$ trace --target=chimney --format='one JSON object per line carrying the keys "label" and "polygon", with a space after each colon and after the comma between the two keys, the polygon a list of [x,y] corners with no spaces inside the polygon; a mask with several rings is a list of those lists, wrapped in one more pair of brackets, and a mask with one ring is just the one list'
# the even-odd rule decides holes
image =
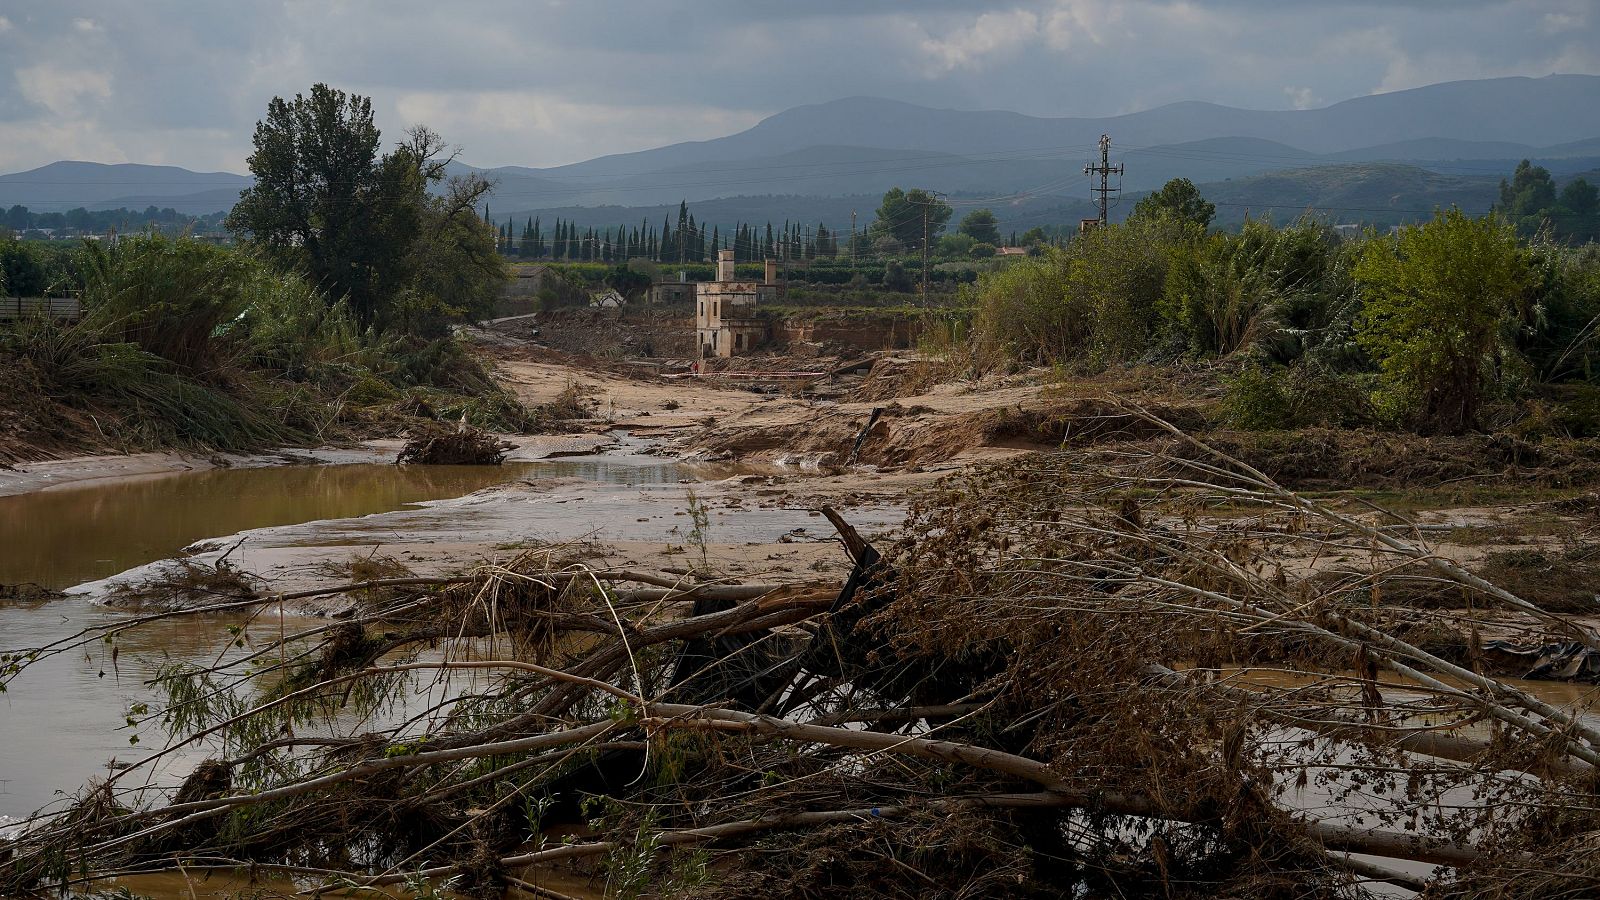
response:
{"label": "chimney", "polygon": [[718,251],[717,281],[730,282],[735,280],[735,272],[734,249],[723,249]]}
{"label": "chimney", "polygon": [[764,281],[766,285],[777,285],[778,281],[778,265],[776,260],[770,259],[765,259],[765,272]]}

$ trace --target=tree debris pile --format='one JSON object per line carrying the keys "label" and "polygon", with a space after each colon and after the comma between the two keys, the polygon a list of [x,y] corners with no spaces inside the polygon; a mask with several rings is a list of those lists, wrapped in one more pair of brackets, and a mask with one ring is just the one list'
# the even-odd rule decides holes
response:
{"label": "tree debris pile", "polygon": [[503,464],[506,454],[516,446],[488,432],[464,425],[454,429],[428,428],[421,429],[408,440],[396,459],[396,464],[443,465],[498,465]]}
{"label": "tree debris pile", "polygon": [[[25,830],[0,873],[0,894],[40,892],[107,873],[221,866],[294,874],[312,885],[378,886],[433,881],[474,896],[497,897],[557,866],[588,874],[611,895],[725,897],[933,896],[1357,898],[1379,882],[1439,898],[1572,897],[1600,893],[1599,723],[1484,673],[1473,639],[1458,659],[1435,654],[1418,635],[1483,628],[1503,613],[1531,637],[1595,646],[1597,637],[1577,619],[1545,610],[1431,554],[1414,529],[1353,518],[1295,495],[1244,464],[1193,443],[1189,453],[1043,454],[962,476],[921,498],[894,544],[874,548],[827,510],[856,566],[843,587],[742,585],[586,567],[548,552],[448,579],[415,579],[337,624],[293,636],[262,635],[242,659],[163,675],[174,745],[200,744],[212,756],[179,797],[140,792],[148,759],[90,788],[78,804]],[[1396,572],[1421,564],[1472,597],[1473,615],[1373,602]],[[308,726],[338,713],[371,726],[332,737]],[[377,714],[431,684],[428,706],[385,719]],[[93,631],[49,652],[81,652],[102,637]],[[1346,572],[1320,578],[1319,560],[1346,556]]]}

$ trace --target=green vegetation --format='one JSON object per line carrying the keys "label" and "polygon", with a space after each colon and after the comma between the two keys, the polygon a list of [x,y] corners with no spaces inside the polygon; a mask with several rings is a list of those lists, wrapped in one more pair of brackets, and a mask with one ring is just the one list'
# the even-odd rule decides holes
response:
{"label": "green vegetation", "polygon": [[905,190],[894,188],[884,194],[881,204],[876,212],[876,219],[868,231],[876,238],[890,238],[904,247],[922,247],[925,239],[931,240],[938,237],[953,214],[951,207],[932,193],[921,189]]}
{"label": "green vegetation", "polygon": [[1354,273],[1363,293],[1363,310],[1358,322],[1358,341],[1379,364],[1391,395],[1384,399],[1401,416],[1412,416],[1424,427],[1460,431],[1476,428],[1483,392],[1489,387],[1486,375],[1491,366],[1516,362],[1507,357],[1507,335],[1530,286],[1531,271],[1510,228],[1491,215],[1476,221],[1453,209],[1425,226],[1405,229],[1395,241],[1371,241],[1363,246]]}
{"label": "green vegetation", "polygon": [[1152,217],[1169,216],[1196,224],[1202,228],[1208,227],[1216,214],[1216,206],[1204,198],[1194,184],[1187,178],[1171,179],[1159,190],[1140,199],[1132,211],[1132,217]]}
{"label": "green vegetation", "polygon": [[1373,425],[1439,434],[1515,426],[1523,434],[1585,435],[1600,428],[1600,404],[1595,403],[1596,324],[1600,319],[1600,250],[1570,249],[1544,239],[1519,239],[1508,222],[1494,215],[1477,219],[1453,209],[1390,236],[1370,232],[1351,241],[1309,218],[1283,228],[1250,221],[1239,234],[1206,233],[1199,217],[1148,208],[1125,223],[1094,230],[1069,244],[983,274],[969,296],[975,308],[972,362],[980,367],[1017,363],[1097,368],[1120,364],[1216,361],[1228,387],[1222,410],[1233,424],[1248,428]]}
{"label": "green vegetation", "polygon": [[413,128],[394,152],[378,157],[380,134],[373,122],[370,100],[318,84],[292,101],[274,98],[265,121],[258,123],[249,165],[257,183],[245,191],[227,219],[228,227],[281,268],[302,273],[331,297],[348,303],[363,329],[399,327],[416,334],[434,330],[447,315],[483,311],[505,274],[491,230],[477,222],[476,204],[493,186],[475,175],[451,181],[442,196],[430,196],[428,186],[441,182],[453,155],[445,157],[441,138],[424,127]]}
{"label": "green vegetation", "polygon": [[1555,239],[1576,242],[1600,240],[1600,189],[1583,178],[1575,178],[1558,192],[1556,184],[1548,170],[1523,160],[1516,169],[1511,180],[1500,181],[1498,211],[1512,221],[1523,234],[1531,235],[1548,228]]}
{"label": "green vegetation", "polygon": [[24,295],[70,293],[82,296],[84,315],[76,322],[35,318],[0,324],[0,419],[0,460],[95,446],[129,449],[169,446],[242,450],[393,431],[418,419],[441,418],[502,430],[526,428],[534,421],[449,334],[449,321],[489,310],[506,275],[490,232],[473,210],[482,182],[456,183],[434,196],[425,187],[443,177],[439,138],[419,127],[397,151],[378,159],[368,101],[317,85],[310,99],[275,100],[258,132],[252,167],[258,179],[229,220],[243,239],[239,248],[153,232],[70,248],[0,240],[0,290]]}
{"label": "green vegetation", "polygon": [[173,209],[150,206],[141,211],[124,208],[109,210],[91,210],[81,207],[61,212],[35,212],[23,205],[14,205],[8,209],[0,211],[0,227],[31,238],[74,237],[153,230],[168,234],[195,233],[217,234],[221,232],[222,213],[198,216],[184,214]]}
{"label": "green vegetation", "polygon": [[959,233],[968,237],[975,243],[985,243],[993,245],[1001,243],[1001,238],[997,223],[997,218],[991,210],[984,208],[968,213],[960,222]]}

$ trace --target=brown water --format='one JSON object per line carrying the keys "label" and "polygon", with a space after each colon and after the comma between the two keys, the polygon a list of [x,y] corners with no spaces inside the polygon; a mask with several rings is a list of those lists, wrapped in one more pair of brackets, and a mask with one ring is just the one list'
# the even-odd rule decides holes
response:
{"label": "brown water", "polygon": [[[674,485],[689,472],[681,465],[642,457],[588,457],[484,467],[400,467],[377,463],[223,469],[78,485],[0,499],[0,583],[35,583],[61,590],[175,555],[191,543],[251,529],[353,518],[398,510],[422,501],[448,499],[514,480],[582,479],[624,494],[651,485]],[[127,729],[122,719],[130,704],[155,700],[144,681],[171,662],[211,662],[229,642],[228,627],[246,621],[237,615],[162,620],[123,634],[114,666],[100,645],[39,661],[0,695],[0,816],[22,817],[57,800],[117,757],[135,759],[163,737],[159,728]],[[40,647],[84,629],[126,618],[122,612],[73,596],[40,603],[0,602],[0,651]],[[177,758],[174,770],[185,771],[196,760]]]}
{"label": "brown water", "polygon": [[593,459],[507,463],[503,466],[398,466],[382,464],[299,465],[211,470],[69,486],[0,499],[0,584],[34,583],[57,590],[104,578],[143,564],[173,556],[196,541],[264,527],[364,516],[395,510],[414,503],[459,497],[480,489],[523,478],[581,478],[610,484],[635,485],[678,481],[684,467],[652,460],[645,463]]}

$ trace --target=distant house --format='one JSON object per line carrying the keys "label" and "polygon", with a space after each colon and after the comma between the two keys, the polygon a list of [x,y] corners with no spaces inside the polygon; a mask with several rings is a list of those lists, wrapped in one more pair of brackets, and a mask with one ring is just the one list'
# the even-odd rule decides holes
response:
{"label": "distant house", "polygon": [[766,343],[770,335],[769,322],[755,314],[759,302],[776,300],[783,292],[777,278],[777,263],[772,260],[767,260],[763,281],[737,281],[733,249],[718,250],[717,280],[696,284],[696,327],[699,356],[726,358],[752,350]]}
{"label": "distant house", "polygon": [[676,302],[689,302],[694,300],[696,295],[696,285],[688,280],[686,272],[680,271],[675,279],[660,279],[652,283],[649,297],[651,304],[662,304]]}
{"label": "distant house", "polygon": [[996,248],[996,256],[1024,256],[1028,255],[1028,248],[1020,247],[1005,246]]}
{"label": "distant house", "polygon": [[606,309],[618,309],[625,305],[626,301],[622,294],[613,289],[591,294],[590,301],[590,307]]}

